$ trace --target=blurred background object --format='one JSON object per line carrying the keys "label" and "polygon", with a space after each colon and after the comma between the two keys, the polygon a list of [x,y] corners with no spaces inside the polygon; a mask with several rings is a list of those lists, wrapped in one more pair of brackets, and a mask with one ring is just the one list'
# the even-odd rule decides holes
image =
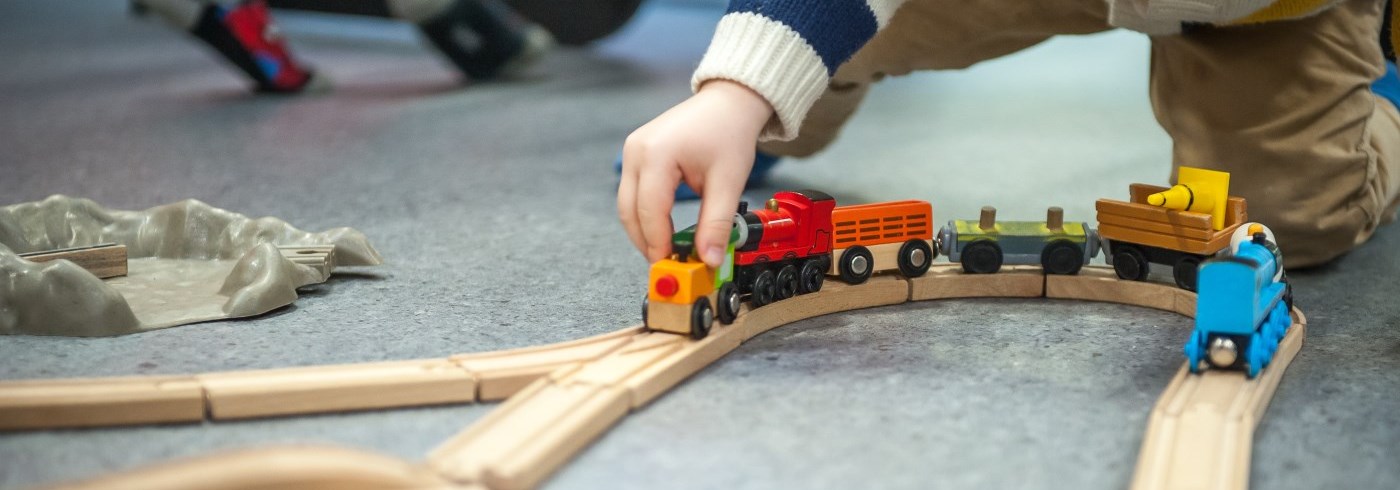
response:
{"label": "blurred background object", "polygon": [[[235,3],[221,3],[210,0],[133,0],[133,12],[156,13],[173,27],[191,33],[252,79],[260,92],[293,93],[327,86],[326,78],[294,58],[273,21],[269,8],[297,10],[395,19],[412,23],[431,44],[460,71],[475,81],[512,77],[538,60],[554,43],[546,29],[526,19],[499,0],[245,0]],[[568,31],[577,39],[583,31],[594,35],[607,34],[599,29]],[[571,27],[556,15],[553,19],[564,29]],[[544,12],[548,10],[535,6],[535,11]]]}

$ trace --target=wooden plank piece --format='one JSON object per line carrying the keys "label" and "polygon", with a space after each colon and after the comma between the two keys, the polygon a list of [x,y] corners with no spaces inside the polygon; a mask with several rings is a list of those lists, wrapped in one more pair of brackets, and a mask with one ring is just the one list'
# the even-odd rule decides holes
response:
{"label": "wooden plank piece", "polygon": [[0,430],[85,427],[161,423],[200,422],[205,418],[205,396],[200,384],[194,377],[131,377],[123,378],[7,381],[0,383]]}
{"label": "wooden plank piece", "polygon": [[127,246],[111,243],[55,250],[32,252],[18,255],[23,259],[33,262],[39,263],[57,260],[68,260],[92,273],[99,278],[106,278],[126,275],[128,271],[128,253]]}
{"label": "wooden plank piece", "polygon": [[1176,312],[1177,287],[1158,283],[1120,280],[1112,268],[1094,267],[1085,267],[1076,275],[1045,275],[1045,294],[1046,298],[1095,301],[1131,305]]}
{"label": "wooden plank piece", "polygon": [[[1227,196],[1224,223],[1228,226],[1242,223],[1247,220],[1247,207],[1245,198],[1234,196]],[[1136,183],[1130,185],[1130,200],[1135,204],[1146,205],[1147,197],[1151,194],[1168,190],[1168,187]],[[1200,213],[1208,215],[1208,213]]]}
{"label": "wooden plank piece", "polygon": [[1111,240],[1117,240],[1175,250],[1201,255],[1209,255],[1214,254],[1228,245],[1231,233],[1239,226],[1228,227],[1215,235],[1211,240],[1207,241],[1125,228],[1101,223],[1099,230],[1101,236]]}
{"label": "wooden plank piece", "polygon": [[1210,240],[1214,230],[1188,227],[1180,227],[1165,223],[1136,219],[1121,215],[1105,213],[1098,213],[1097,218],[1101,225],[1110,225],[1128,229],[1134,229],[1147,232],[1181,236],[1192,239],[1203,240]]}
{"label": "wooden plank piece", "polygon": [[1208,214],[1173,210],[1154,206],[1107,199],[1099,199],[1096,203],[1096,210],[1099,215],[1109,214],[1139,221],[1163,223],[1176,227],[1208,230],[1212,228],[1211,218]]}
{"label": "wooden plank piece", "polygon": [[1040,297],[1044,295],[1045,280],[1042,268],[1035,266],[1004,266],[1000,272],[993,274],[965,274],[959,264],[935,264],[925,276],[909,280],[911,288],[910,300],[915,301],[956,298],[1013,297]]}
{"label": "wooden plank piece", "polygon": [[196,376],[207,393],[211,419],[235,419],[307,413],[316,413],[455,403],[470,403],[475,401],[475,379],[465,370],[445,359],[420,360],[204,374]]}

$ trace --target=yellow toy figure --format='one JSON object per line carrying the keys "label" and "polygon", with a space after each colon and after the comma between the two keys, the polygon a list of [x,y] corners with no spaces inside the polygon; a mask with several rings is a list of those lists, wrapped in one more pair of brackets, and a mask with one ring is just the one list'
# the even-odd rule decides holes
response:
{"label": "yellow toy figure", "polygon": [[1223,230],[1225,223],[1225,210],[1228,197],[1229,180],[1230,174],[1226,172],[1187,167],[1179,167],[1178,183],[1166,191],[1152,194],[1147,197],[1147,204],[1178,210],[1210,214],[1212,218],[1212,225],[1215,230]]}

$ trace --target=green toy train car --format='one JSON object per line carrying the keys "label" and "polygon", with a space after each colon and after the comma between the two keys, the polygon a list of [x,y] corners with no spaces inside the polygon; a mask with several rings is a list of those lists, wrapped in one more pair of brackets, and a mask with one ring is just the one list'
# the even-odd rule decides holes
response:
{"label": "green toy train car", "polygon": [[1046,222],[1024,221],[995,221],[995,208],[984,207],[979,221],[953,220],[939,232],[940,251],[952,262],[960,262],[966,273],[987,274],[998,272],[1002,265],[1039,264],[1048,274],[1075,274],[1099,252],[1100,240],[1093,228],[1083,222],[1063,223],[1063,209],[1056,207],[1049,208]]}

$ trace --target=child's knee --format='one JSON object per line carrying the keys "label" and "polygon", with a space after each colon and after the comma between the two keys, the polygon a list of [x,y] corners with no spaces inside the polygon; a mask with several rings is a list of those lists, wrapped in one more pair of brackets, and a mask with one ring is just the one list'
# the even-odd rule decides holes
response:
{"label": "child's knee", "polygon": [[1350,206],[1332,207],[1313,207],[1300,204],[1294,200],[1279,195],[1279,198],[1249,198],[1249,220],[1266,224],[1274,231],[1285,258],[1285,266],[1291,268],[1309,267],[1323,264],[1344,254],[1370,237],[1378,224],[1364,208]]}

